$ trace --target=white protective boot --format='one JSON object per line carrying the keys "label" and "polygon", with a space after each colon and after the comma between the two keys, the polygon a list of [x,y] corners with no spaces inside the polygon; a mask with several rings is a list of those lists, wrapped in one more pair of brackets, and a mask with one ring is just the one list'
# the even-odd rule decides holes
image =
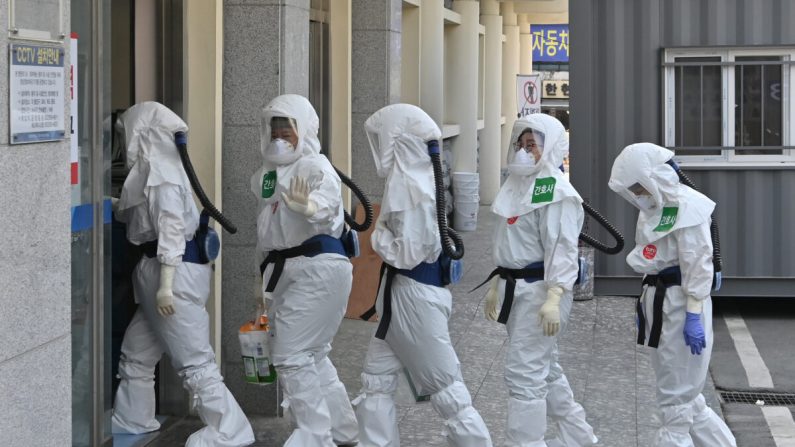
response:
{"label": "white protective boot", "polygon": [[661,425],[656,434],[652,447],[694,447],[694,443],[689,433],[693,425],[694,419],[694,406],[692,401],[685,404],[661,407],[658,414],[658,419]]}
{"label": "white protective boot", "polygon": [[321,385],[321,389],[324,394],[327,405],[330,411],[331,423],[331,432],[334,443],[340,446],[350,446],[357,445],[358,441],[358,423],[345,387],[343,383],[339,380],[336,369],[328,357],[317,363],[317,367]]}
{"label": "white protective boot", "polygon": [[361,378],[363,386],[361,395],[353,401],[359,426],[359,439],[361,447],[399,447],[400,443],[394,396],[397,389],[398,375],[374,375],[362,373]]}
{"label": "white protective boot", "polygon": [[285,396],[282,406],[285,410],[289,409],[296,428],[286,442],[284,447],[334,447],[331,432],[331,422],[330,411],[320,388],[317,370],[313,361],[296,368],[282,368],[278,370],[280,380]]}
{"label": "white protective boot", "polygon": [[473,408],[470,393],[463,382],[457,381],[431,396],[431,402],[434,408],[444,419],[446,428],[445,433],[449,445],[459,447],[492,447],[492,442],[488,430],[479,413]]}
{"label": "white protective boot", "polygon": [[508,411],[506,429],[505,447],[547,447],[544,438],[546,430],[546,403],[545,399],[521,400],[513,397],[509,397],[508,404]]}
{"label": "white protective boot", "polygon": [[696,447],[720,446],[731,447],[736,447],[736,441],[734,436],[725,423],[711,408],[706,405],[704,397],[700,394],[694,401],[694,418],[690,433],[692,439]]}
{"label": "white protective boot", "polygon": [[185,374],[184,385],[187,390],[192,393],[199,417],[207,426],[190,435],[186,443],[186,447],[241,447],[253,444],[255,439],[251,425],[237,402],[223,382],[217,367],[214,363],[209,365],[203,365],[199,371],[190,371]]}
{"label": "white protective boot", "polygon": [[112,421],[112,433],[121,434],[140,434],[155,431],[160,428],[160,424],[155,418],[155,404],[154,375],[144,374],[140,375],[133,371],[140,369],[128,363],[122,358],[119,365],[119,374],[122,379],[119,386],[115,397]]}
{"label": "white protective boot", "polygon": [[589,447],[595,445],[598,441],[591,426],[586,421],[586,415],[582,406],[574,400],[573,393],[565,375],[560,375],[557,379],[547,384],[547,413],[558,425],[558,434],[557,443],[549,442],[550,446],[581,447]]}
{"label": "white protective boot", "polygon": [[125,332],[118,372],[121,381],[115,397],[112,421],[112,433],[123,434],[141,434],[157,430],[161,427],[155,416],[156,399],[154,386],[155,368],[163,353],[157,340],[141,310],[139,309]]}

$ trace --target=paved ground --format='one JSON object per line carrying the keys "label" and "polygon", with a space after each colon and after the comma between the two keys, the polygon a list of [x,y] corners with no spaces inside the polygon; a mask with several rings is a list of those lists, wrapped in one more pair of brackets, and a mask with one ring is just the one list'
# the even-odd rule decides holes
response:
{"label": "paved ground", "polygon": [[[739,299],[716,299],[714,318],[715,344],[713,349],[712,372],[717,387],[721,392],[736,391],[759,393],[773,392],[778,397],[788,400],[789,406],[776,407],[775,403],[768,398],[764,406],[756,405],[757,396],[750,399],[750,403],[725,403],[724,408],[727,421],[737,438],[738,446],[759,447],[774,447],[795,446],[795,425],[792,421],[792,415],[795,410],[795,312],[795,299],[771,299],[743,298]],[[782,409],[788,409],[782,416],[790,418],[777,425],[774,414]],[[742,357],[746,360],[750,373],[744,368]],[[778,436],[774,439],[772,424]]]}
{"label": "paved ground", "polygon": [[[599,297],[589,301],[575,302],[568,331],[560,340],[561,361],[578,400],[585,408],[590,421],[603,447],[647,447],[655,430],[650,419],[654,408],[654,377],[647,351],[635,345],[634,300],[629,298]],[[475,406],[481,413],[492,434],[495,446],[502,445],[507,394],[502,376],[506,336],[503,325],[485,320],[482,315],[483,289],[471,294],[466,292],[483,279],[492,266],[490,227],[491,215],[482,207],[478,231],[463,234],[466,247],[466,272],[463,282],[453,288],[454,303],[449,328],[461,363],[465,381],[473,396]],[[360,387],[359,378],[367,345],[375,324],[345,319],[336,338],[331,356],[351,397],[356,397]],[[446,446],[442,434],[442,422],[429,403],[411,403],[408,388],[404,383],[401,389],[399,401],[399,421],[402,447]],[[291,432],[287,419],[253,417],[252,421],[257,435],[257,446],[280,446]],[[202,425],[195,419],[186,419],[172,426],[150,446],[160,447],[182,445],[190,432]],[[710,405],[720,413],[720,408],[710,379],[705,394]],[[738,411],[736,427],[742,426],[742,414]]]}

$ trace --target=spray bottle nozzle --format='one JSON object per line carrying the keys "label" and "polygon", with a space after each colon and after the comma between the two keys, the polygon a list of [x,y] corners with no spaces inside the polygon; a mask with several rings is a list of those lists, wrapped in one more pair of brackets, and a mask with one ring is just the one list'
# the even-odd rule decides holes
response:
{"label": "spray bottle nozzle", "polygon": [[178,146],[187,144],[187,136],[185,132],[179,131],[174,133],[174,137],[176,145]]}
{"label": "spray bottle nozzle", "polygon": [[440,151],[439,144],[438,140],[432,140],[427,142],[428,150],[429,154],[433,155],[434,154],[440,154]]}

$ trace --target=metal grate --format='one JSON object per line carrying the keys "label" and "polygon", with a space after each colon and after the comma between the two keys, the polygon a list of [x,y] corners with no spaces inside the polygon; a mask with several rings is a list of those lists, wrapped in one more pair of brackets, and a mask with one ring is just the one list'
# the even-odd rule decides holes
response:
{"label": "metal grate", "polygon": [[763,393],[751,392],[729,391],[719,391],[720,395],[722,399],[723,403],[728,403],[751,404],[756,405],[758,401],[764,402],[764,406],[795,406],[795,394],[789,393]]}

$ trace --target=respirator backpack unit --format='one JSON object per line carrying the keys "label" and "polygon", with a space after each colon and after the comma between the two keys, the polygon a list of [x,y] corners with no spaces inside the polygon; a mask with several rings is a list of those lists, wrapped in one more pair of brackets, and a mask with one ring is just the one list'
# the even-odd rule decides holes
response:
{"label": "respirator backpack unit", "polygon": [[[722,284],[722,260],[718,227],[715,215],[715,211],[713,211],[710,227],[710,231],[713,247],[713,266],[714,272],[712,288],[713,291],[719,291]],[[672,158],[669,161],[665,162],[674,169],[678,176],[681,183],[697,191],[698,191],[691,179],[686,175]]]}
{"label": "respirator backpack unit", "polygon": [[214,206],[205,193],[200,183],[190,160],[187,149],[187,135],[183,132],[175,132],[174,138],[182,164],[193,190],[203,207],[200,216],[199,226],[194,237],[195,244],[187,244],[186,249],[186,257],[191,257],[191,246],[195,245],[196,255],[201,263],[205,264],[214,261],[220,253],[220,239],[217,233],[209,224],[210,217],[218,221],[225,230],[231,234],[235,234],[237,230],[236,226]]}
{"label": "respirator backpack unit", "polygon": [[[411,269],[399,269],[382,262],[379,278],[385,280],[383,310],[375,336],[380,339],[385,339],[391,320],[392,309],[391,300],[393,279],[398,274],[405,276],[423,284],[441,287],[457,283],[463,275],[463,267],[464,245],[461,238],[448,224],[445,212],[446,207],[441,164],[440,148],[438,140],[432,140],[426,143],[433,171],[436,201],[436,218],[440,236],[442,252],[435,262],[423,262]],[[370,309],[359,317],[364,320],[369,320],[376,312],[375,303]],[[377,290],[381,290],[380,283]]]}

